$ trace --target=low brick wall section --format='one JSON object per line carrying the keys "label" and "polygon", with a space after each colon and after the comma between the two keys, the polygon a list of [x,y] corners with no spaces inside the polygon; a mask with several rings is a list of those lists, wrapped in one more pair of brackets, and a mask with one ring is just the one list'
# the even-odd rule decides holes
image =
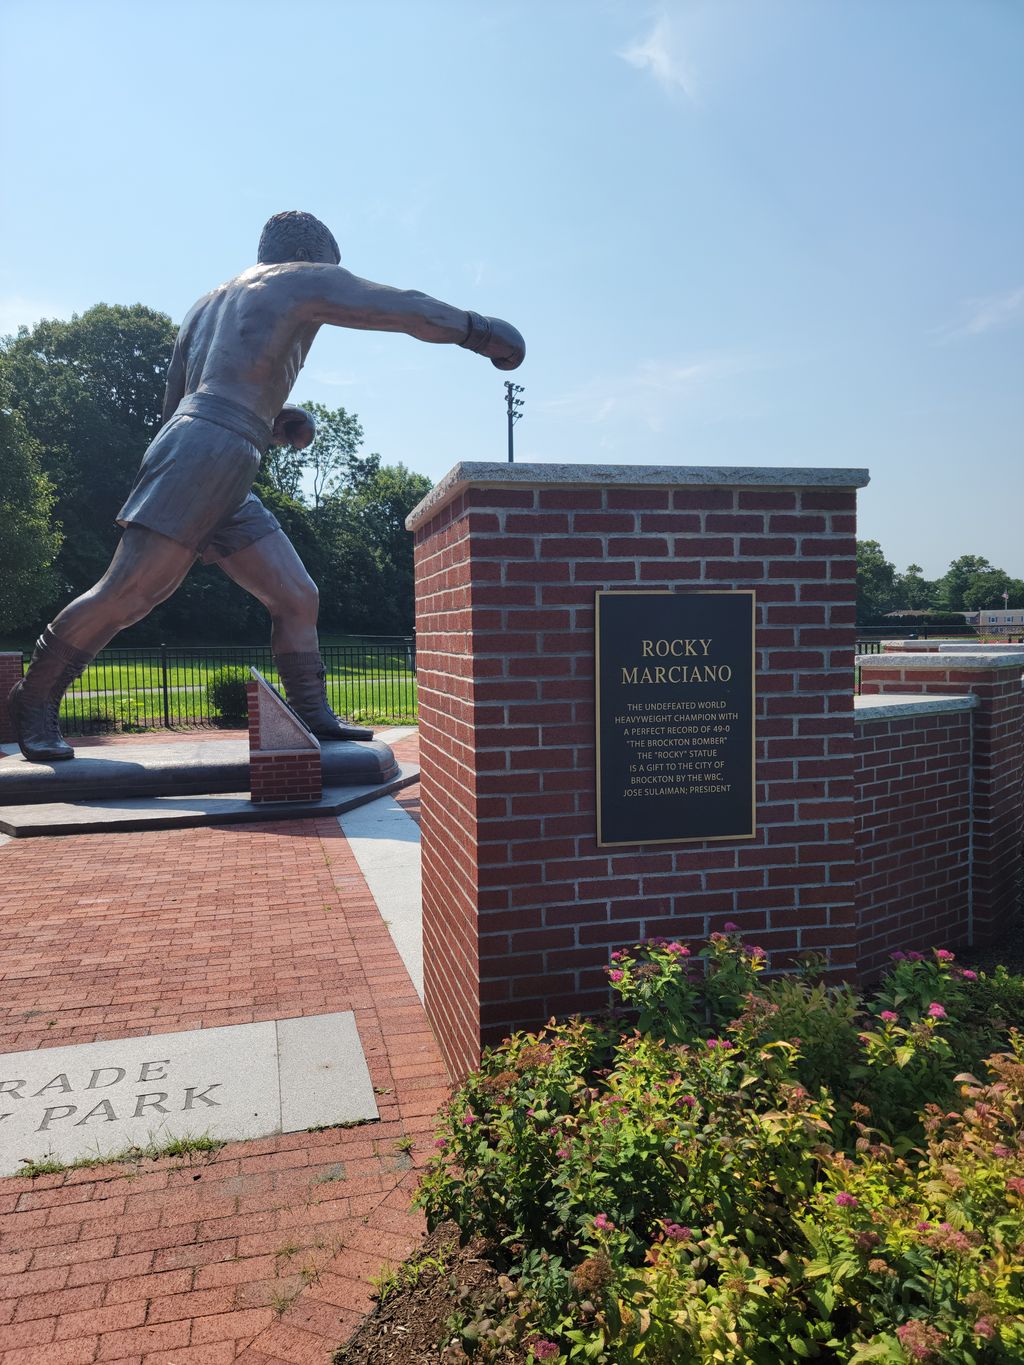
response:
{"label": "low brick wall section", "polygon": [[1019,650],[998,651],[978,650],[971,653],[892,653],[859,657],[862,694],[894,698],[894,694],[929,696],[973,695],[977,700],[973,726],[973,823],[971,869],[973,941],[980,946],[998,941],[1012,925],[1017,910],[1024,843],[1024,661]]}
{"label": "low brick wall section", "polygon": [[250,785],[251,799],[254,803],[308,801],[318,801],[322,794],[321,762],[319,752],[296,751],[294,752],[253,752],[250,756]]}
{"label": "low brick wall section", "polygon": [[971,931],[971,767],[973,698],[944,698],[937,712],[916,698],[890,706],[860,705],[856,713],[856,807],[855,840],[857,870],[858,974],[863,980],[878,976],[895,950],[928,951],[932,946],[956,947],[968,943]]}

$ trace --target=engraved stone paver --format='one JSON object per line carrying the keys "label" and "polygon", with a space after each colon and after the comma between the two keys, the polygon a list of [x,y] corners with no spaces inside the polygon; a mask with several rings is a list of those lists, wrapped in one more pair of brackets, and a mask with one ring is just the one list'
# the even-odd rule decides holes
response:
{"label": "engraved stone paver", "polygon": [[68,1164],[86,1157],[114,1156],[132,1147],[164,1147],[170,1140],[194,1138],[239,1139],[378,1118],[377,1108],[352,1012],[340,1014],[197,1030],[0,1055],[0,1175],[16,1174],[22,1162],[56,1159]]}
{"label": "engraved stone paver", "polygon": [[[433,1114],[447,1096],[447,1079],[417,996],[335,817],[281,824],[12,841],[0,847],[0,1053],[127,1038],[158,1045],[167,1034],[198,1028],[353,1012],[380,1116],[377,1122],[233,1142],[212,1153],[84,1168],[44,1176],[0,1178],[0,1365],[111,1361],[151,1365],[328,1361],[371,1305],[369,1277],[409,1252],[421,1236],[422,1218],[409,1209],[420,1167],[432,1145]],[[401,761],[415,760],[415,737],[395,745]]]}

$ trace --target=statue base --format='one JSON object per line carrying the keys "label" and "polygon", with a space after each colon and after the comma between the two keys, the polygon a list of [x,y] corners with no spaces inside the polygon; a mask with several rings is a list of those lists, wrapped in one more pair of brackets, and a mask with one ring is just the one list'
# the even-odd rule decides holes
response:
{"label": "statue base", "polygon": [[248,738],[173,738],[80,747],[74,760],[55,764],[28,763],[13,744],[0,746],[0,832],[14,837],[287,818],[340,812],[411,784],[418,779],[418,767],[399,764],[388,745],[381,741],[324,741],[321,746],[323,794],[319,801],[253,803],[249,798],[250,774]]}

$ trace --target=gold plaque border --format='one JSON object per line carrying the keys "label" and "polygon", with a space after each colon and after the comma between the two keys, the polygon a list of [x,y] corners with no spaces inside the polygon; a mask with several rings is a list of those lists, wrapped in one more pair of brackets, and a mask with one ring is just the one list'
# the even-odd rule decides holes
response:
{"label": "gold plaque border", "polygon": [[[607,848],[661,846],[669,844],[701,844],[713,842],[733,842],[753,840],[757,837],[756,798],[756,589],[735,589],[696,588],[683,590],[663,589],[595,589],[595,628],[594,641],[595,683],[595,791],[596,843],[598,847]],[[662,595],[676,597],[699,595],[733,596],[746,595],[751,598],[751,790],[750,833],[713,836],[680,836],[668,839],[635,840],[607,842],[601,838],[601,780],[600,633],[600,598],[612,596],[635,596]]]}

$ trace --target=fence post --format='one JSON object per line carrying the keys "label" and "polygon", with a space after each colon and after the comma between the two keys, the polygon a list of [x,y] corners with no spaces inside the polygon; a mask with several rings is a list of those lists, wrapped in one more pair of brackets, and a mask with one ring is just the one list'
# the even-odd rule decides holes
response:
{"label": "fence post", "polygon": [[163,701],[164,728],[169,729],[170,725],[169,690],[167,648],[165,643],[161,642],[160,648],[161,654],[162,687]]}

